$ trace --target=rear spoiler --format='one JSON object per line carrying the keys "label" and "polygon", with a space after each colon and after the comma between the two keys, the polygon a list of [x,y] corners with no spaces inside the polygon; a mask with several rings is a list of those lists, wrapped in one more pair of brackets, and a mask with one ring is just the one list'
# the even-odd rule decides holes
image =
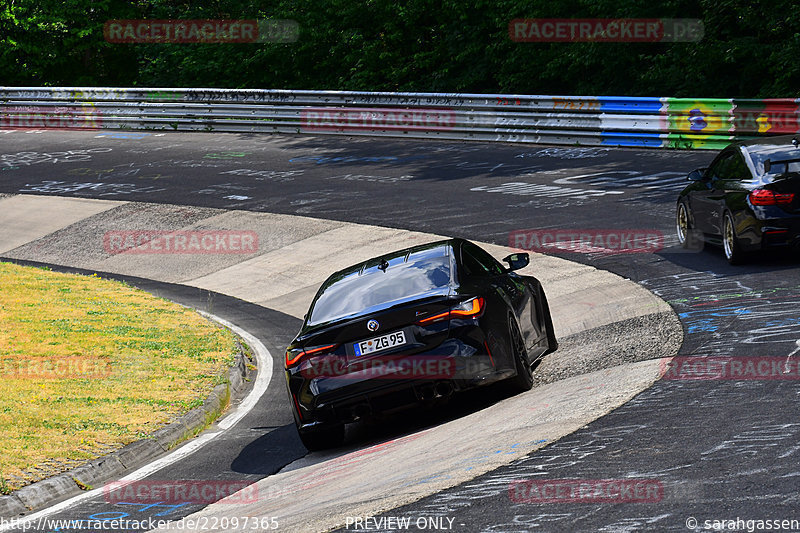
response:
{"label": "rear spoiler", "polygon": [[764,162],[764,166],[765,172],[769,172],[773,165],[784,165],[784,173],[788,173],[788,165],[791,163],[800,162],[800,158],[793,158],[795,159],[790,159],[773,161],[767,158]]}

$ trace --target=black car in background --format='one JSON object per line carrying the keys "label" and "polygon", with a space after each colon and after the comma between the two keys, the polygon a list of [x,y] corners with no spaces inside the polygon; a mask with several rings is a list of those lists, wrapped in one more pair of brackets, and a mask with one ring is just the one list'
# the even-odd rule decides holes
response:
{"label": "black car in background", "polygon": [[536,278],[513,273],[529,263],[528,253],[511,254],[504,259],[510,266],[505,268],[488,253],[467,240],[453,239],[405,249],[364,262],[332,274],[318,290],[299,333],[286,350],[285,374],[295,421],[304,445],[311,450],[335,446],[343,441],[345,423],[391,413],[413,406],[437,404],[456,392],[503,380],[517,391],[531,389],[533,366],[546,354],[557,348],[550,312],[542,286]]}
{"label": "black car in background", "polygon": [[677,237],[684,248],[702,249],[704,242],[721,245],[730,264],[742,263],[748,252],[770,249],[797,249],[800,244],[800,143],[797,136],[780,136],[733,143],[718,154],[709,167],[695,170],[687,178],[693,182],[679,194],[676,210]]}

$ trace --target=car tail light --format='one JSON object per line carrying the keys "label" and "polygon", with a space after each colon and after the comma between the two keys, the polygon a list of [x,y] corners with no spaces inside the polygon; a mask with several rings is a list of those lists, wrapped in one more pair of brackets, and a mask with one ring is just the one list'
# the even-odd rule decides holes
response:
{"label": "car tail light", "polygon": [[787,205],[791,204],[794,198],[794,193],[778,193],[774,191],[766,189],[755,189],[749,193],[748,197],[752,205],[758,206],[781,205]]}
{"label": "car tail light", "polygon": [[286,354],[285,363],[286,369],[296,365],[306,357],[314,355],[323,355],[331,352],[339,346],[338,344],[332,344],[328,345],[318,346],[304,349],[302,348],[287,349]]}
{"label": "car tail light", "polygon": [[477,297],[466,301],[450,309],[449,311],[428,317],[419,321],[418,324],[426,324],[442,320],[447,320],[455,318],[479,317],[483,312],[485,307],[485,300],[481,297]]}

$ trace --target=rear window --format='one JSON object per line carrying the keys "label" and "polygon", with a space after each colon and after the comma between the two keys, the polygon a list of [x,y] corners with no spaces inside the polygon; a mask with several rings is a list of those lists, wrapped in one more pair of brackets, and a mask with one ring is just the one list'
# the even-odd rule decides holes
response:
{"label": "rear window", "polygon": [[[800,159],[800,149],[794,149],[781,146],[759,145],[757,149],[751,150],[750,154],[755,168],[758,175],[765,176],[775,176],[786,173],[795,173],[800,172],[800,161],[794,161],[787,163],[781,163],[781,161],[790,160],[796,160]],[[768,158],[771,163],[769,171],[765,167],[765,162]]]}
{"label": "rear window", "polygon": [[364,269],[347,269],[326,282],[312,307],[307,321],[307,325],[314,325],[370,311],[411,300],[434,291],[446,293],[451,284],[451,248],[448,244],[432,248],[424,249],[405,254],[385,256],[386,263],[382,265],[380,260],[374,260],[367,263]]}

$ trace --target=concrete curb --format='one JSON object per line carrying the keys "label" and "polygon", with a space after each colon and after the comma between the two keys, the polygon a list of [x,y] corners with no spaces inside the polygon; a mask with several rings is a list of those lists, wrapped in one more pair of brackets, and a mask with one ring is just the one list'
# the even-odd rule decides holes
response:
{"label": "concrete curb", "polygon": [[246,354],[241,339],[237,339],[238,352],[233,365],[228,372],[228,382],[214,387],[202,406],[191,410],[173,422],[156,431],[148,438],[131,443],[120,449],[59,474],[25,486],[5,496],[0,496],[0,517],[11,518],[41,509],[58,501],[81,493],[114,478],[118,478],[141,466],[173,448],[181,442],[198,434],[217,418],[229,404],[231,397],[237,395],[245,386],[251,375],[248,363],[252,361]]}

